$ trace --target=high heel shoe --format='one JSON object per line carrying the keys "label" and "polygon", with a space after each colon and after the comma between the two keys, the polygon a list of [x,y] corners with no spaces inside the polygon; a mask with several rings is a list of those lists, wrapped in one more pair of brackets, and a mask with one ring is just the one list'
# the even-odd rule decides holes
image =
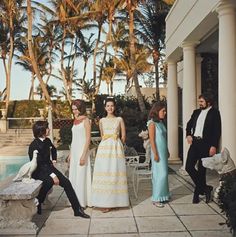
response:
{"label": "high heel shoe", "polygon": [[157,207],[162,208],[165,206],[163,202],[153,202],[153,205]]}

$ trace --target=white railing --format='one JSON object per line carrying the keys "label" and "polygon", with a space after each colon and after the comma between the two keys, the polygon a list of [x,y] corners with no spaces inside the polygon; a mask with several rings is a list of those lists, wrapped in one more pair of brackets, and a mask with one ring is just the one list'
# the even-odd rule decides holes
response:
{"label": "white railing", "polygon": [[40,120],[44,120],[44,118],[40,117],[28,117],[24,118],[7,118],[7,128],[10,129],[17,129],[17,130],[25,128],[32,128],[33,123],[36,121]]}

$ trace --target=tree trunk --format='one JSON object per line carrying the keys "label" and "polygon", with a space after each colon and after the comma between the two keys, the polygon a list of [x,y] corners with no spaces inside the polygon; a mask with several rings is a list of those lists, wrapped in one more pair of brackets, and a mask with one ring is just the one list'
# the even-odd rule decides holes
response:
{"label": "tree trunk", "polygon": [[64,53],[65,41],[66,31],[64,26],[63,33],[62,45],[61,52],[61,70],[63,82],[66,95],[66,99],[67,99],[70,105],[71,105],[72,101],[71,100],[70,94],[68,88],[65,72],[64,65]]}
{"label": "tree trunk", "polygon": [[93,85],[95,89],[96,87],[96,65],[97,67],[96,63],[96,59],[97,55],[98,47],[100,41],[101,33],[102,26],[103,25],[99,24],[98,36],[96,44],[94,51],[94,55],[93,70]]}
{"label": "tree trunk", "polygon": [[132,78],[134,82],[136,92],[139,105],[141,112],[145,113],[146,111],[146,109],[143,97],[141,93],[141,90],[139,85],[137,72],[135,62],[135,52],[136,54],[135,46],[134,27],[134,14],[133,16],[134,11],[134,7],[131,0],[127,0],[127,4],[129,13],[129,30],[130,48],[130,59],[132,74]]}
{"label": "tree trunk", "polygon": [[[97,67],[96,63],[96,59],[97,55],[98,47],[100,40],[101,34],[102,24],[99,24],[98,36],[96,44],[94,51],[94,56],[93,71],[93,86],[95,90],[96,86],[96,65]],[[93,94],[92,97],[92,111],[96,110],[95,109],[95,94]]]}
{"label": "tree trunk", "polygon": [[33,69],[39,81],[42,91],[44,95],[44,97],[48,104],[51,105],[51,99],[47,90],[46,85],[43,80],[38,67],[35,57],[32,46],[32,13],[31,4],[31,0],[27,0],[27,8],[28,26],[28,48],[31,61]]}
{"label": "tree trunk", "polygon": [[34,100],[34,85],[35,75],[32,71],[31,76],[31,85],[28,99],[30,100]]}
{"label": "tree trunk", "polygon": [[88,57],[84,58],[84,73],[82,79],[82,86],[84,86],[84,84],[86,77],[86,72],[87,68],[88,58],[86,58]]}
{"label": "tree trunk", "polygon": [[159,83],[159,73],[158,62],[156,62],[155,65],[155,75],[156,89],[156,101],[159,101],[160,100],[160,96]]}
{"label": "tree trunk", "polygon": [[111,94],[109,95],[113,96],[113,80],[111,80],[110,85],[110,92]]}
{"label": "tree trunk", "polygon": [[14,33],[13,18],[13,14],[14,14],[11,10],[10,13],[10,46],[9,55],[7,71],[6,76],[6,99],[5,101],[6,111],[8,111],[9,102],[10,100],[10,96],[11,76],[11,72],[12,62],[14,47],[14,38],[13,31]]}
{"label": "tree trunk", "polygon": [[96,95],[98,94],[101,83],[103,70],[105,61],[106,61],[106,57],[107,53],[108,42],[110,39],[111,32],[112,28],[112,22],[110,18],[109,23],[109,27],[108,32],[106,37],[105,46],[103,58],[101,64],[100,70],[99,79],[98,83],[96,87],[95,94]]}

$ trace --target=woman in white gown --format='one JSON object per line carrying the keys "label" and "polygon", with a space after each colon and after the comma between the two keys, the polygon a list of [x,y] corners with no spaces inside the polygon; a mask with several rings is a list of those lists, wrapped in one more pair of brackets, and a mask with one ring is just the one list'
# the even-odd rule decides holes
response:
{"label": "woman in white gown", "polygon": [[70,163],[69,172],[69,179],[75,191],[79,201],[82,207],[86,208],[86,206],[91,206],[91,171],[89,151],[89,146],[91,138],[91,125],[89,120],[86,114],[86,106],[84,100],[75,100],[72,104],[72,110],[74,117],[74,121],[72,129],[72,140],[70,152],[69,157],[69,165]]}
{"label": "woman in white gown", "polygon": [[115,109],[115,102],[113,98],[106,99],[105,108],[107,115],[106,117],[101,119],[99,122],[100,131],[102,139],[98,147],[94,167],[92,189],[92,205],[95,207],[100,207],[102,212],[107,212],[116,207],[125,207],[129,206],[128,190],[127,181],[125,159],[124,155],[123,144],[125,141],[126,132],[125,134],[125,125],[123,119],[114,115]]}

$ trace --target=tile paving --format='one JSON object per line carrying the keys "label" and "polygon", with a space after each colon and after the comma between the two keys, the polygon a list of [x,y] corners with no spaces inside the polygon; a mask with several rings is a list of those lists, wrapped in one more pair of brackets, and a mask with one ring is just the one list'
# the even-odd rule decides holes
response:
{"label": "tile paving", "polygon": [[[58,186],[54,186],[53,191],[49,196],[48,200],[43,207],[43,214],[39,216],[36,214],[33,219],[39,228],[38,236],[52,237],[57,236],[65,237],[69,236],[88,237],[117,237],[121,236],[128,237],[194,237],[232,237],[231,233],[225,224],[225,218],[221,213],[219,208],[215,202],[206,204],[203,197],[199,204],[192,204],[193,187],[189,176],[183,176],[178,171],[180,166],[176,165],[170,165],[169,180],[172,197],[170,202],[166,204],[164,208],[160,208],[153,206],[150,200],[151,192],[151,180],[146,180],[141,182],[139,188],[138,200],[134,196],[131,179],[129,179],[130,206],[127,208],[122,208],[106,213],[102,213],[98,210],[90,208],[86,208],[86,213],[91,214],[91,219],[83,219],[79,217],[74,217],[73,212],[69,204],[66,196],[62,188]],[[207,177],[208,183],[216,187],[218,184],[218,174],[209,171]]]}

